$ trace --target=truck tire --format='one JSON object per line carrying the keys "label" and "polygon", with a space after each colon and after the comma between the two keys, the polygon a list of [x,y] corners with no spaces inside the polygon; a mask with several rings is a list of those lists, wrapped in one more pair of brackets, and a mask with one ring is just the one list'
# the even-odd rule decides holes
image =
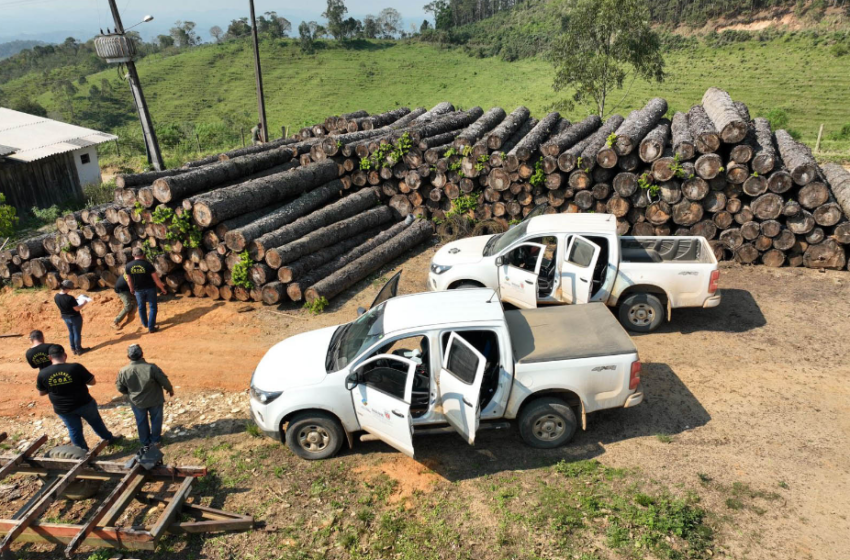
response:
{"label": "truck tire", "polygon": [[574,413],[570,406],[564,401],[555,397],[541,397],[528,404],[522,411],[518,420],[520,433],[524,441],[531,447],[543,449],[552,449],[566,444],[573,439],[577,426],[577,421]]}
{"label": "truck tire", "polygon": [[335,456],[340,449],[345,438],[345,434],[337,419],[328,414],[318,411],[298,414],[291,419],[286,430],[285,439],[287,446],[298,456],[307,460],[322,460]]}
{"label": "truck tire", "polygon": [[620,322],[626,329],[634,332],[645,333],[654,331],[664,322],[665,310],[661,300],[655,295],[647,293],[635,293],[628,296],[620,305],[618,314]]}
{"label": "truck tire", "polygon": [[[62,494],[63,498],[73,501],[88,499],[97,494],[101,487],[102,481],[98,480],[80,479],[73,481]],[[57,459],[65,459],[82,460],[88,453],[81,448],[69,444],[56,447],[45,453],[45,457]]]}
{"label": "truck tire", "polygon": [[484,287],[479,283],[472,281],[463,281],[458,284],[452,287],[451,289],[479,289]]}

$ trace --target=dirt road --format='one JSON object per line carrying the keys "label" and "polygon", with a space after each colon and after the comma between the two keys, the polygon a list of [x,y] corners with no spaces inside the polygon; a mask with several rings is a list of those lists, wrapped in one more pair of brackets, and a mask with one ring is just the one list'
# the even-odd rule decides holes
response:
{"label": "dirt road", "polygon": [[[850,273],[728,266],[722,272],[723,303],[714,310],[674,311],[673,322],[654,334],[635,337],[644,365],[643,379],[648,401],[633,409],[609,411],[589,416],[588,429],[569,447],[549,452],[530,452],[515,435],[484,431],[474,449],[466,448],[454,437],[423,438],[417,445],[419,466],[379,443],[360,444],[357,450],[327,464],[348,476],[370,476],[378,471],[398,480],[395,492],[418,496],[425,486],[447,491],[455,483],[470,493],[490,476],[551,466],[561,460],[596,458],[608,467],[636,468],[671,488],[699,488],[706,509],[735,517],[722,533],[723,547],[729,557],[841,559],[850,548],[850,343],[844,331],[850,311]],[[288,335],[353,319],[358,305],[368,305],[382,281],[365,281],[335,301],[324,314],[314,317],[292,304],[269,310],[260,306],[189,299],[168,301],[161,306],[162,332],[151,336],[130,328],[116,335],[107,325],[118,304],[115,296],[102,291],[85,314],[84,345],[95,349],[80,360],[100,378],[93,394],[103,403],[116,394],[112,385],[128,344],[139,341],[151,358],[162,365],[183,394],[207,390],[244,391],[256,362],[269,346]],[[1,339],[0,344],[0,413],[16,423],[51,411],[46,401],[35,396],[33,374],[23,361],[24,339]],[[50,340],[67,341],[49,292],[14,294],[7,290],[0,295],[0,332],[25,332],[42,327]],[[405,262],[402,291],[420,291],[433,249],[429,248]],[[764,507],[737,511],[729,491],[735,484],[756,496],[774,496]],[[266,516],[277,525],[293,525],[299,518],[294,510],[269,511]],[[299,464],[285,450],[275,447],[275,464]],[[269,483],[266,475],[246,483],[259,492]],[[309,488],[314,470],[292,474]],[[227,498],[235,503],[251,504],[250,494]],[[188,455],[192,448],[181,444],[174,448]],[[257,545],[249,536],[235,542]]]}

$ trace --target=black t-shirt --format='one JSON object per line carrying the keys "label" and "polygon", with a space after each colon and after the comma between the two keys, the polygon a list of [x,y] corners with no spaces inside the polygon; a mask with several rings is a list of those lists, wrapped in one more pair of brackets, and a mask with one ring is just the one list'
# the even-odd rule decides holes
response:
{"label": "black t-shirt", "polygon": [[42,343],[27,350],[26,355],[27,361],[32,368],[41,370],[50,365],[51,365],[51,361],[48,355],[49,348],[53,345],[45,343]]}
{"label": "black t-shirt", "polygon": [[114,291],[117,293],[129,292],[129,287],[127,283],[125,275],[121,274],[116,281],[114,288]]}
{"label": "black t-shirt", "polygon": [[62,317],[72,317],[81,316],[80,312],[73,308],[79,306],[79,304],[73,296],[66,294],[62,294],[60,293],[55,296],[54,300],[60,311]]}
{"label": "black t-shirt", "polygon": [[39,391],[47,392],[56,414],[67,414],[92,401],[87,385],[95,377],[83,366],[76,363],[52,364],[41,370],[38,375],[36,384]]}
{"label": "black t-shirt", "polygon": [[138,259],[127,264],[124,271],[131,277],[134,290],[156,289],[152,276],[155,272],[155,268],[149,261]]}

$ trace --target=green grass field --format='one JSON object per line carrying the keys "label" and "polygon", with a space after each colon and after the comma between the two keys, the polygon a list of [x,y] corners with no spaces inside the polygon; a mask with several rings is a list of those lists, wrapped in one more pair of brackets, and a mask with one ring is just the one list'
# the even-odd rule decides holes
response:
{"label": "green grass field", "polygon": [[[551,90],[551,66],[541,58],[507,62],[497,58],[472,58],[458,48],[444,49],[434,45],[417,43],[365,42],[347,50],[329,42],[314,55],[305,55],[290,41],[263,42],[262,51],[268,119],[272,136],[279,137],[281,126],[297,127],[322,121],[327,115],[362,109],[375,113],[399,106],[431,106],[446,99],[463,108],[501,106],[508,111],[523,103],[538,117],[562,97]],[[655,96],[665,97],[674,110],[684,110],[700,100],[705,88],[714,85],[728,90],[734,97],[747,103],[754,117],[775,109],[786,110],[789,128],[798,132],[802,140],[813,146],[821,124],[825,125],[820,157],[850,160],[850,137],[836,138],[843,125],[850,124],[850,106],[845,99],[850,88],[850,56],[834,57],[826,45],[815,45],[810,37],[789,36],[765,42],[752,40],[711,49],[703,44],[666,53],[668,79],[662,84],[635,82],[611,98],[623,115]],[[227,122],[232,127],[255,120],[256,102],[251,51],[247,41],[204,46],[171,56],[159,54],[146,58],[138,64],[151,111],[158,126]],[[88,77],[88,84],[100,84],[104,77],[126,96],[126,124],[116,131],[123,139],[139,133],[126,85],[117,80],[114,68]],[[46,91],[33,75],[3,85],[5,91]],[[39,93],[35,99],[50,110],[57,107],[51,93]],[[567,116],[573,120],[583,118],[589,109],[578,106]],[[177,159],[186,159],[196,147],[185,142]],[[76,103],[85,107],[87,86],[81,86]],[[216,151],[223,147],[202,145],[202,151]],[[164,141],[165,151],[178,149]],[[96,111],[89,110],[89,118],[97,118]]]}

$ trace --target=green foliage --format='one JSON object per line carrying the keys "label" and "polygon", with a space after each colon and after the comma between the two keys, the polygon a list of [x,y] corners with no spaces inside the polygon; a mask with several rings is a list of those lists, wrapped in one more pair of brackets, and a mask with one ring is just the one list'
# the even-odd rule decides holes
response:
{"label": "green foliage", "polygon": [[554,91],[573,90],[572,101],[579,103],[593,102],[595,113],[605,117],[607,97],[615,90],[622,89],[626,79],[633,77],[648,81],[662,82],[665,76],[664,63],[659,36],[651,27],[649,19],[649,9],[646,0],[564,0],[561,4],[562,33],[554,42],[550,55],[555,68]]}
{"label": "green foliage", "polygon": [[323,296],[311,302],[305,302],[303,306],[304,309],[308,310],[311,314],[316,315],[322,313],[329,303],[327,299]]}
{"label": "green foliage", "polygon": [[86,206],[90,207],[113,202],[114,198],[115,185],[113,181],[97,183],[90,183],[83,186],[83,194],[86,201]]}
{"label": "green foliage", "polygon": [[459,155],[459,153],[454,146],[452,146],[446,150],[443,154],[443,158],[451,158],[451,157]]}
{"label": "green foliage", "polygon": [[832,134],[831,137],[834,140],[841,141],[845,141],[850,140],[850,123],[845,123],[838,132]]}
{"label": "green foliage", "polygon": [[231,272],[232,281],[234,286],[240,286],[247,289],[255,288],[250,276],[250,270],[255,264],[247,250],[239,254],[239,260],[234,266]]}
{"label": "green foliage", "polygon": [[32,207],[30,210],[35,219],[45,225],[52,224],[62,215],[62,210],[57,205],[53,205],[47,208]]}
{"label": "green foliage", "polygon": [[542,164],[542,160],[538,160],[535,164],[535,170],[529,180],[530,184],[535,187],[542,187],[545,183],[545,175],[543,171]]}
{"label": "green foliage", "polygon": [[475,170],[479,172],[479,173],[485,170],[487,165],[489,162],[489,157],[486,153],[479,156],[479,157],[475,165]]}
{"label": "green foliage", "polygon": [[255,422],[246,422],[246,432],[251,436],[257,438],[262,437],[262,432]]}
{"label": "green foliage", "polygon": [[474,194],[460,195],[458,198],[452,201],[452,208],[446,214],[446,218],[456,215],[465,215],[477,209],[478,203],[478,196]]}
{"label": "green foliage", "polygon": [[16,214],[16,210],[13,206],[5,204],[6,199],[4,194],[0,193],[0,236],[11,236],[15,229],[19,221],[19,219]]}
{"label": "green foliage", "polygon": [[782,108],[773,108],[760,115],[769,121],[773,130],[788,128],[789,121],[788,112]]}
{"label": "green foliage", "polygon": [[196,248],[200,246],[202,239],[202,231],[192,220],[188,213],[185,212],[178,216],[172,209],[164,205],[160,205],[154,211],[151,216],[151,221],[156,224],[167,224],[166,239],[173,241],[179,241],[185,246],[191,248]]}
{"label": "green foliage", "polygon": [[152,261],[164,253],[162,249],[156,246],[154,240],[148,239],[143,243],[141,247],[145,254],[146,260]]}
{"label": "green foliage", "polygon": [[680,157],[678,153],[676,153],[673,159],[673,163],[669,165],[669,169],[674,173],[677,178],[684,179],[686,178],[686,174],[680,162]]}
{"label": "green foliage", "polygon": [[607,137],[606,142],[606,146],[609,148],[613,147],[617,139],[617,134],[613,132]]}
{"label": "green foliage", "polygon": [[390,168],[394,166],[403,159],[413,146],[413,142],[410,136],[406,131],[395,143],[380,144],[377,150],[365,158],[361,158],[359,166],[361,170]]}
{"label": "green foliage", "polygon": [[644,172],[638,179],[638,186],[642,189],[647,191],[652,196],[656,196],[660,191],[660,187],[652,182],[655,180],[649,172]]}

